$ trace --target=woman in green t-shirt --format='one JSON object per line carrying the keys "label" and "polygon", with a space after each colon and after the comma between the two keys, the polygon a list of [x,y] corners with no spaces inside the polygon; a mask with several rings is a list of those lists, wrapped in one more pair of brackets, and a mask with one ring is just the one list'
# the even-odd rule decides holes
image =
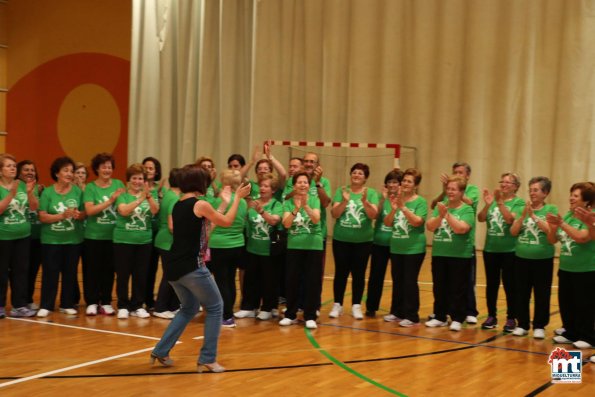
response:
{"label": "woman in green t-shirt", "polygon": [[361,305],[365,284],[365,274],[374,234],[372,222],[377,217],[379,200],[377,192],[373,189],[364,186],[370,174],[369,167],[362,163],[355,163],[350,170],[350,185],[338,188],[333,199],[331,214],[336,220],[333,235],[333,254],[335,261],[335,272],[333,284],[334,304],[329,314],[330,318],[338,318],[343,312],[343,302],[348,276],[352,274],[352,314],[355,319],[363,319]]}
{"label": "woman in green t-shirt", "polygon": [[91,167],[97,178],[86,186],[83,197],[86,212],[88,217],[85,229],[83,276],[84,297],[87,305],[86,314],[92,316],[101,313],[112,316],[115,312],[111,304],[115,271],[113,253],[113,232],[116,222],[116,214],[115,203],[117,199],[125,190],[124,184],[120,180],[111,178],[115,167],[115,161],[112,155],[107,153],[99,153],[92,158]]}
{"label": "woman in green t-shirt", "polygon": [[434,233],[432,249],[432,270],[435,318],[424,323],[428,327],[440,327],[447,326],[447,315],[450,315],[452,321],[450,327],[451,331],[460,331],[466,316],[467,291],[474,246],[473,237],[473,230],[475,223],[475,215],[473,207],[462,202],[466,187],[466,180],[460,177],[454,176],[448,178],[445,191],[447,199],[447,203],[439,202],[434,209],[432,217],[426,223],[427,229]]}
{"label": "woman in green t-shirt", "polygon": [[77,314],[75,306],[78,261],[82,250],[84,210],[81,190],[73,184],[74,174],[74,161],[68,157],[60,157],[53,161],[50,170],[51,176],[55,183],[44,190],[40,198],[39,213],[39,218],[42,223],[41,236],[42,249],[43,253],[42,274],[41,309],[37,312],[37,317],[47,317],[54,307],[60,275],[62,275],[60,305],[60,312],[71,315]]}
{"label": "woman in green t-shirt", "polygon": [[514,220],[509,232],[514,236],[518,236],[515,245],[515,268],[517,308],[516,313],[518,324],[512,334],[516,336],[522,336],[527,335],[531,324],[530,319],[530,297],[533,290],[534,299],[533,336],[538,339],[545,339],[545,328],[549,322],[550,316],[550,301],[553,270],[554,247],[547,239],[549,228],[546,218],[547,214],[559,214],[556,206],[544,202],[551,190],[551,182],[548,177],[533,177],[529,182],[529,201],[525,206],[521,216]]}
{"label": "woman in green t-shirt", "polygon": [[29,258],[31,226],[28,220],[28,208],[37,209],[38,202],[34,193],[35,185],[34,180],[26,184],[17,178],[17,166],[15,158],[8,154],[1,154],[0,159],[0,318],[6,317],[5,308],[8,283],[10,279],[12,305],[11,316],[16,317],[32,317],[36,312],[27,307],[28,299],[28,283],[27,272],[29,264]]}
{"label": "woman in green t-shirt", "polygon": [[499,184],[500,188],[494,190],[493,194],[484,188],[483,195],[485,205],[478,215],[478,222],[487,222],[486,237],[483,255],[486,278],[486,299],[488,311],[488,316],[481,327],[488,330],[497,327],[497,303],[499,286],[502,281],[506,297],[507,307],[507,318],[504,328],[504,332],[512,332],[516,328],[515,303],[514,251],[516,238],[510,234],[510,228],[515,218],[520,217],[525,202],[515,194],[520,186],[519,176],[513,173],[505,173],[501,175]]}
{"label": "woman in green t-shirt", "polygon": [[554,341],[558,343],[573,343],[574,347],[584,349],[595,346],[595,293],[593,287],[595,283],[595,241],[591,239],[588,226],[583,223],[575,214],[578,208],[589,210],[595,205],[595,184],[591,182],[575,183],[570,190],[570,208],[563,218],[558,215],[548,214],[546,218],[550,228],[548,235],[549,243],[561,242],[559,273],[559,287],[558,298],[563,327],[563,334],[554,336]]}
{"label": "woman in green t-shirt", "polygon": [[[118,318],[125,319],[130,315],[146,319],[150,316],[143,307],[143,301],[146,295],[147,277],[152,249],[152,218],[159,212],[159,205],[151,192],[147,182],[145,168],[140,164],[133,164],[126,169],[127,191],[120,194],[116,201],[117,217],[113,235],[114,251],[114,263],[117,276],[116,288],[118,303]],[[128,284],[132,277],[132,295],[130,298]]]}
{"label": "woman in green t-shirt", "polygon": [[[163,194],[162,168],[159,160],[150,156],[143,159],[142,164],[146,171],[146,180],[152,196],[156,203],[160,204]],[[155,303],[155,298],[154,289],[159,259],[159,251],[152,245],[151,252],[151,257],[147,273],[144,303],[149,310],[153,310]],[[159,220],[158,216],[153,216],[151,221],[152,225],[152,242],[154,243],[159,227]]]}

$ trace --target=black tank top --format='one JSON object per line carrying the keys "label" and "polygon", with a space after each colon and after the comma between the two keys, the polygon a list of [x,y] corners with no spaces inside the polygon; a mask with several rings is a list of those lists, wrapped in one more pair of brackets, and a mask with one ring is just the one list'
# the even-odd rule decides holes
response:
{"label": "black tank top", "polygon": [[[195,270],[200,266],[204,266],[204,262],[199,254],[206,249],[206,237],[200,235],[205,232],[203,225],[205,222],[205,218],[198,218],[194,213],[193,209],[195,204],[198,200],[193,197],[181,201],[178,201],[174,206],[172,213],[173,227],[173,242],[167,260],[163,261],[164,273],[167,281],[175,281],[187,274]],[[205,246],[201,247],[201,240]]]}

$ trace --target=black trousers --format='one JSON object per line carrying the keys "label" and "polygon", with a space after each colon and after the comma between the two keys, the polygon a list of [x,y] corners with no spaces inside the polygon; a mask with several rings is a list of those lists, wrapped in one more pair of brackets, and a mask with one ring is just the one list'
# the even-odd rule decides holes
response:
{"label": "black trousers", "polygon": [[[146,283],[145,292],[145,296],[143,300],[147,308],[153,308],[155,305],[155,293],[154,293],[156,278],[160,254],[160,250],[151,244],[151,251],[149,263],[147,270]],[[155,239],[156,231],[153,235],[153,243]]]}
{"label": "black trousers", "polygon": [[82,249],[82,244],[42,244],[43,258],[42,271],[42,282],[41,299],[40,308],[52,311],[54,309],[58,288],[59,281],[61,276],[60,308],[73,308],[76,301],[76,296],[77,271],[78,263]]}
{"label": "black trousers", "polygon": [[33,298],[35,290],[38,272],[42,262],[42,249],[40,239],[30,239],[29,261],[28,270],[27,293],[27,303],[33,303]]}
{"label": "black trousers", "polygon": [[436,319],[443,321],[447,321],[447,315],[450,315],[452,321],[463,322],[466,316],[468,284],[471,265],[471,258],[458,258],[452,257],[432,256],[432,272],[433,282],[434,304]]}
{"label": "black trousers", "polygon": [[287,310],[285,314],[285,318],[295,319],[297,314],[300,285],[300,280],[303,280],[304,302],[303,306],[304,312],[304,320],[316,320],[316,311],[319,307],[321,296],[321,288],[323,251],[319,250],[308,250],[288,249],[287,253],[286,280]]}
{"label": "black trousers", "polygon": [[415,323],[419,322],[419,308],[420,304],[418,280],[419,273],[425,257],[425,252],[420,254],[391,254],[393,286],[393,303],[391,306],[391,313],[402,319],[407,319]]}
{"label": "black trousers", "polygon": [[514,252],[493,253],[484,251],[483,255],[486,278],[486,299],[488,311],[488,316],[497,317],[497,307],[498,293],[501,280],[505,293],[507,305],[507,319],[512,319],[516,318],[514,311],[516,303],[515,298],[515,271],[514,266],[515,256]]}
{"label": "black trousers", "polygon": [[[114,261],[117,278],[116,289],[117,293],[118,309],[127,309],[130,311],[134,311],[142,307],[146,291],[146,281],[152,246],[150,243],[146,244],[134,244],[114,243]],[[132,292],[129,297],[129,282],[132,278]]]}
{"label": "black trousers", "polygon": [[115,272],[114,261],[114,249],[112,240],[100,240],[86,239],[84,242],[84,252],[85,260],[83,263],[83,289],[86,305],[95,304],[111,305]]}
{"label": "black trousers", "polygon": [[242,294],[241,310],[251,310],[260,309],[264,311],[269,312],[278,306],[278,292],[279,264],[275,256],[265,256],[248,253],[248,260],[244,276],[244,290]]}
{"label": "black trousers", "polygon": [[13,308],[18,308],[26,306],[29,303],[27,298],[28,292],[28,272],[30,244],[30,237],[13,240],[0,240],[0,307],[6,306],[6,299],[9,280],[10,281],[11,293],[11,302]]}
{"label": "black trousers", "polygon": [[211,261],[208,266],[214,277],[222,297],[224,305],[223,316],[223,320],[233,318],[233,308],[235,304],[237,292],[236,287],[236,271],[241,261],[245,261],[245,246],[233,248],[210,248],[211,254]]}
{"label": "black trousers", "polygon": [[[180,302],[178,297],[170,283],[166,280],[163,271],[162,276],[159,286],[158,291],[157,298],[155,302],[155,312],[174,311],[180,308]],[[169,251],[157,248],[161,258],[162,264],[162,271],[163,269],[163,263],[167,263],[168,259]]]}
{"label": "black trousers", "polygon": [[333,238],[333,254],[335,261],[335,274],[333,283],[334,297],[334,301],[343,305],[344,296],[348,278],[350,273],[352,276],[352,304],[360,304],[362,299],[365,286],[365,273],[372,245],[372,242],[356,243],[352,243],[335,240]]}
{"label": "black trousers", "polygon": [[519,327],[527,330],[530,329],[530,299],[532,290],[534,295],[534,306],[533,329],[543,329],[548,325],[550,316],[550,305],[551,289],[553,274],[553,258],[539,259],[526,259],[515,256],[515,268],[517,299],[517,306],[516,313]]}
{"label": "black trousers", "polygon": [[571,272],[559,270],[558,274],[559,280],[559,289],[558,298],[563,326],[566,330],[563,336],[570,340],[575,341],[581,340],[589,343],[595,347],[595,271],[587,272]]}
{"label": "black trousers", "polygon": [[[371,248],[371,266],[368,281],[366,307],[367,311],[374,312],[378,310],[382,296],[386,271],[390,257],[390,247],[373,244]],[[396,289],[393,277],[393,295],[392,297],[394,302]]]}

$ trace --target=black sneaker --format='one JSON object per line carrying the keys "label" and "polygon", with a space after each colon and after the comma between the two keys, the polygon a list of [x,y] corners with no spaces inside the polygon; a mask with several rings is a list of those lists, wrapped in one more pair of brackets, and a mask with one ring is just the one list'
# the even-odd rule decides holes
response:
{"label": "black sneaker", "polygon": [[369,310],[365,312],[365,316],[369,318],[375,318],[376,314],[376,312],[374,311]]}
{"label": "black sneaker", "polygon": [[507,319],[507,320],[503,328],[504,332],[510,333],[514,331],[516,327],[516,323],[515,319]]}
{"label": "black sneaker", "polygon": [[497,327],[497,318],[489,315],[485,322],[483,322],[481,326],[483,330],[484,329],[492,329]]}

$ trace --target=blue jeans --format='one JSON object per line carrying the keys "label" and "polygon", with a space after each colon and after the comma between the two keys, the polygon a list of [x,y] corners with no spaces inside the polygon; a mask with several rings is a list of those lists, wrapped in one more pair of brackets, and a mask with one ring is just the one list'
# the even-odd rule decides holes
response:
{"label": "blue jeans", "polygon": [[206,312],[204,331],[204,339],[199,358],[197,363],[208,364],[216,362],[218,340],[220,332],[223,307],[222,297],[212,276],[207,268],[203,266],[170,283],[174,289],[181,303],[180,311],[176,315],[153,350],[153,354],[160,357],[167,357],[189,322],[195,317],[199,310],[199,305],[202,305]]}

